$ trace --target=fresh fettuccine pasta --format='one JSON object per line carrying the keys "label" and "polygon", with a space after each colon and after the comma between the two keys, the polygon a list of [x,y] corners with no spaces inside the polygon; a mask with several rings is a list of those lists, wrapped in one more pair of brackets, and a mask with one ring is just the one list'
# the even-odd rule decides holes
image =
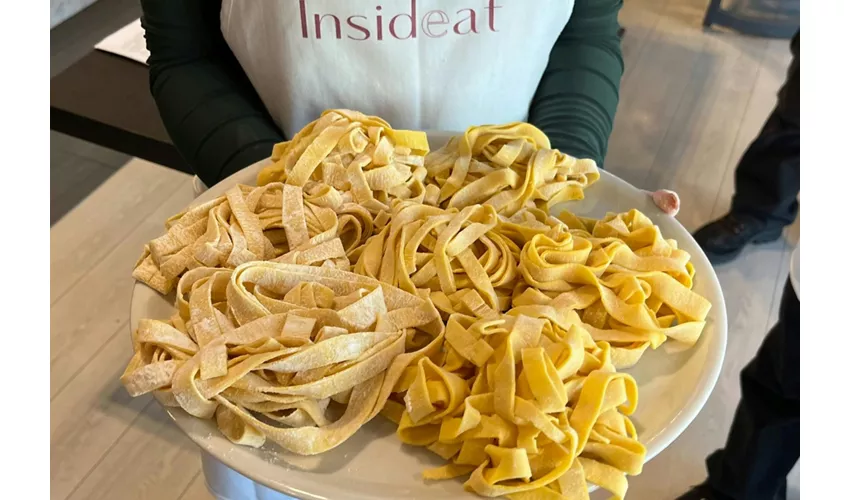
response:
{"label": "fresh fettuccine pasta", "polygon": [[[374,280],[336,269],[267,262],[250,262],[231,270],[197,268],[183,275],[178,286],[177,313],[169,322],[142,320],[134,336],[135,353],[121,380],[132,396],[153,392],[166,405],[177,406],[199,418],[215,417],[221,431],[235,443],[260,447],[267,438],[289,451],[306,455],[320,453],[339,445],[379,411],[408,364],[439,350],[444,327],[432,305],[423,299]],[[324,413],[331,399],[348,404],[344,414],[334,422]]]}
{"label": "fresh fettuccine pasta", "polygon": [[170,292],[179,277],[188,270],[203,267],[232,269],[245,262],[268,260],[307,265],[323,265],[345,270],[349,268],[349,256],[357,256],[362,245],[376,228],[371,214],[357,204],[345,201],[339,196],[317,193],[305,195],[300,188],[276,182],[255,188],[238,185],[232,188],[223,196],[170,218],[166,223],[167,232],[146,245],[142,256],[136,265],[133,276],[163,294]]}
{"label": "fresh fettuccine pasta", "polygon": [[595,341],[578,320],[566,328],[548,319],[516,314],[480,319],[455,313],[448,319],[443,353],[437,360],[422,358],[405,370],[383,412],[398,424],[397,436],[408,445],[423,446],[450,462],[445,466],[423,472],[424,479],[445,479],[470,474],[464,487],[483,496],[518,498],[588,498],[588,481],[610,490],[616,500],[624,498],[627,486],[625,474],[640,474],[646,451],[628,417],[637,406],[637,386],[628,374],[615,373],[609,343]]}
{"label": "fresh fettuccine pasta", "polygon": [[473,205],[460,209],[443,209],[407,202],[395,204],[390,224],[366,243],[353,271],[430,298],[445,318],[455,313],[484,318],[511,311],[535,311],[566,327],[579,319],[595,340],[610,343],[616,368],[632,367],[647,348],[656,348],[669,337],[690,346],[698,340],[711,304],[691,290],[694,270],[687,253],[677,248],[674,241],[665,240],[656,226],[638,210],[623,214],[610,214],[602,220],[581,219],[565,211],[558,220],[526,208],[508,218],[497,214],[491,205]]}
{"label": "fresh fettuccine pasta", "polygon": [[474,310],[483,316],[509,308],[511,295],[519,276],[517,267],[520,249],[512,240],[498,231],[499,218],[491,205],[473,205],[462,210],[452,209],[447,210],[408,202],[400,202],[395,205],[390,224],[367,242],[355,266],[355,272],[392,284],[412,293],[417,291],[427,294],[438,308],[445,313],[453,312],[457,309]]}
{"label": "fresh fettuccine pasta", "polygon": [[[258,187],[234,186],[223,196],[168,219],[165,234],[147,244],[133,276],[164,294],[176,289],[175,314],[167,321],[142,320],[133,337],[135,354],[121,380],[132,395],[150,394],[199,418],[214,418],[223,434],[235,443],[260,447],[267,439],[296,454],[316,454],[337,446],[380,412],[397,423],[402,442],[427,448],[447,461],[445,466],[424,472],[426,480],[467,476],[466,488],[484,496],[516,499],[588,499],[588,483],[597,484],[622,500],[628,487],[626,476],[640,473],[646,452],[629,417],[637,409],[637,384],[629,375],[620,372],[669,339],[688,347],[701,336],[711,304],[692,290],[695,274],[689,255],[638,210],[591,219],[565,212],[551,216],[553,205],[580,198],[600,176],[594,161],[576,159],[551,148],[548,138],[534,126],[522,123],[473,127],[432,153],[424,133],[395,130],[379,118],[347,110],[330,110],[273,151],[271,164],[258,175]],[[346,406],[342,416],[334,420],[328,410],[333,401]]]}
{"label": "fresh fettuccine pasta", "polygon": [[[583,190],[600,178],[595,161],[587,159],[579,160],[551,148],[549,140],[539,129],[527,123],[511,123],[503,125],[470,127],[462,136],[453,138],[446,146],[428,155],[425,162],[428,173],[428,193],[437,197],[426,197],[426,203],[438,205],[445,208],[462,208],[476,204],[492,205],[499,214],[511,215],[523,208],[536,206],[546,211],[559,202],[583,199]],[[439,191],[430,187],[437,186]]]}
{"label": "fresh fettuccine pasta", "polygon": [[169,293],[184,271],[198,267],[233,268],[248,261],[280,259],[285,262],[331,266],[346,270],[349,259],[356,259],[364,242],[388,222],[391,199],[408,199],[421,202],[425,199],[425,155],[428,151],[427,137],[421,132],[394,130],[382,119],[347,110],[334,110],[325,113],[288,142],[276,145],[272,157],[275,162],[260,173],[257,188],[236,185],[223,196],[170,218],[166,223],[166,234],[149,242],[135,268],[133,276],[163,294]]}
{"label": "fresh fettuccine pasta", "polygon": [[335,190],[349,200],[364,207],[375,215],[388,211],[390,199],[409,199],[422,202],[425,196],[425,156],[429,149],[427,138],[423,132],[395,130],[382,119],[349,110],[329,110],[294,136],[292,140],[276,145],[272,154],[274,164],[263,169],[259,174],[257,183],[261,186],[276,181],[303,188],[308,192]]}
{"label": "fresh fettuccine pasta", "polygon": [[448,324],[441,356],[423,359],[405,370],[383,412],[398,424],[398,437],[407,444],[426,447],[450,462],[443,467],[423,473],[427,480],[470,475],[464,486],[480,495],[519,498],[588,498],[587,482],[597,484],[622,500],[628,485],[624,475],[639,474],[646,454],[628,417],[637,406],[637,386],[632,378],[615,370],[635,365],[647,348],[655,348],[669,338],[693,346],[702,331],[711,304],[691,290],[694,272],[689,255],[665,238],[649,219],[636,210],[595,220],[564,212],[558,220],[524,207],[509,217],[497,214],[492,205],[471,205],[458,210],[398,202],[389,225],[367,242],[354,270],[430,298]]}

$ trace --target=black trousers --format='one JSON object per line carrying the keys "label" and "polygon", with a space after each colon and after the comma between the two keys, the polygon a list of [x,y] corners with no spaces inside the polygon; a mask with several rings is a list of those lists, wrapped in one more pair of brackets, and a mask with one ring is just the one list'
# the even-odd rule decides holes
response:
{"label": "black trousers", "polygon": [[735,193],[732,204],[732,212],[747,213],[765,221],[769,226],[780,227],[794,223],[798,209],[797,195],[800,187],[800,106],[799,43],[799,31],[792,40],[791,47],[793,58],[786,81],[779,93],[777,104],[757,138],[752,142],[741,159],[735,171]]}
{"label": "black trousers", "polygon": [[784,490],[786,477],[799,458],[800,448],[800,302],[788,280],[782,298],[778,323],[768,333],[756,356],[741,372],[741,397],[725,447],[716,451],[707,459],[708,483],[720,498],[735,500],[773,500],[777,492]]}

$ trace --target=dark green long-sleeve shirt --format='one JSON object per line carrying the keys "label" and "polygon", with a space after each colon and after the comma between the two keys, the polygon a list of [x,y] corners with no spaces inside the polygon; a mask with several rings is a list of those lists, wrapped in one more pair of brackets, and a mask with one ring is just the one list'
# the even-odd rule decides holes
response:
{"label": "dark green long-sleeve shirt", "polygon": [[[151,90],[167,130],[180,153],[208,186],[239,170],[268,156],[273,145],[284,138],[224,40],[220,27],[221,0],[142,0],[142,20],[149,52],[150,80]],[[572,16],[551,50],[548,64],[529,109],[529,121],[543,130],[550,138],[553,146],[576,157],[593,159],[602,165],[617,105],[619,85],[623,70],[617,18],[623,0],[575,0]]]}

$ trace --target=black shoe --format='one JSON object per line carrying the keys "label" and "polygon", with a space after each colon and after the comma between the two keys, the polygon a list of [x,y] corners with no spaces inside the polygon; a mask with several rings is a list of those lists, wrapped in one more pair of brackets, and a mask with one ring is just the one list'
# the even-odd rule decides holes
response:
{"label": "black shoe", "polygon": [[784,227],[768,223],[750,215],[730,213],[723,217],[704,226],[695,232],[693,236],[713,264],[729,262],[738,256],[746,245],[772,242],[780,238]]}
{"label": "black shoe", "polygon": [[[724,495],[714,491],[705,482],[699,485],[694,487],[684,494],[676,498],[676,500],[724,500],[728,498]],[[787,487],[787,483],[783,483],[774,498],[776,500],[786,500]]]}
{"label": "black shoe", "polygon": [[704,483],[694,487],[684,494],[676,498],[676,500],[722,500],[723,497],[713,492],[710,487]]}

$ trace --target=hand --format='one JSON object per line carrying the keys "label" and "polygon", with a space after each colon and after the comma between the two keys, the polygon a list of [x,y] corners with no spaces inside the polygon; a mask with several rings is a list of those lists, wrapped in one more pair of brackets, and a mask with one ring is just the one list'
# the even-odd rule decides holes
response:
{"label": "hand", "polygon": [[663,189],[652,192],[646,191],[652,198],[655,203],[662,211],[668,215],[675,217],[680,208],[680,200],[678,194],[672,191]]}

